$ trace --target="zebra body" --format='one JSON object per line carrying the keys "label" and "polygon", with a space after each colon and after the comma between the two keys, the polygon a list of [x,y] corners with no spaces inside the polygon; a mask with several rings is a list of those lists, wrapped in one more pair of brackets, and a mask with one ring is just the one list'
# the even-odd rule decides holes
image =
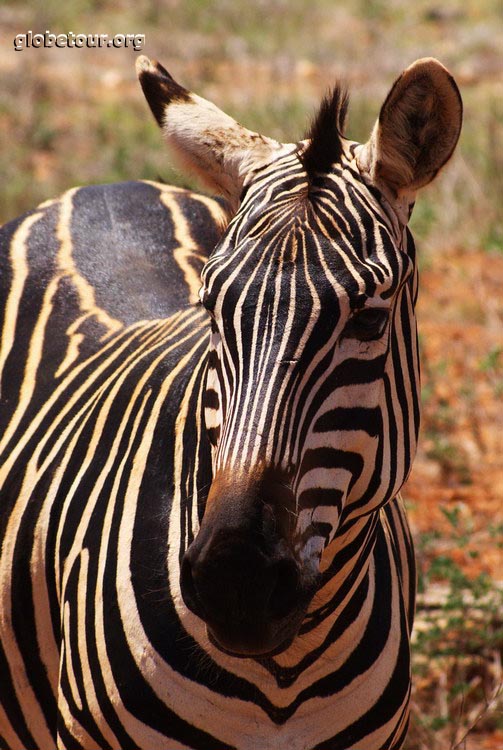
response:
{"label": "zebra body", "polygon": [[[409,639],[414,605],[414,560],[408,525],[398,492],[410,469],[418,428],[418,367],[414,312],[417,284],[413,244],[405,224],[414,193],[451,156],[460,122],[421,173],[429,154],[420,154],[408,177],[410,190],[395,189],[403,147],[390,161],[384,108],[380,120],[383,129],[363,147],[335,136],[338,151],[324,168],[322,116],[308,141],[284,146],[246,131],[212,106],[178,86],[163,68],[142,58],[139,65],[141,82],[152,110],[177,151],[238,209],[224,232],[228,216],[220,201],[148,182],[76,189],[3,227],[1,256],[0,571],[0,748],[47,750],[54,748],[296,750],[399,750],[406,735],[410,689]],[[444,104],[437,130],[461,112],[455,86],[439,64],[424,60],[411,70],[393,91],[439,87]],[[370,299],[377,312],[361,314]]]}

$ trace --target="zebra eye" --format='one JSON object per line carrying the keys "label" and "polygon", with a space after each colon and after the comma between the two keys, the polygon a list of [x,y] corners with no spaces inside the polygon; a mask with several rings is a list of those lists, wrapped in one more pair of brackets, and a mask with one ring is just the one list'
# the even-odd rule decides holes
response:
{"label": "zebra eye", "polygon": [[344,337],[356,339],[362,341],[368,341],[375,340],[381,337],[384,332],[389,316],[389,310],[381,308],[366,308],[354,314],[354,315],[348,322],[343,333]]}

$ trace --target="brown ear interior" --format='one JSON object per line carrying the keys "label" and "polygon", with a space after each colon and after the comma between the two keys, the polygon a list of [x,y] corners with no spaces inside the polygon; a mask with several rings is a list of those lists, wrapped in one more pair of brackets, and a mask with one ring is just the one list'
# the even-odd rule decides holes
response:
{"label": "brown ear interior", "polygon": [[418,61],[408,68],[396,81],[382,107],[378,121],[374,171],[374,178],[387,184],[397,192],[402,189],[415,190],[429,183],[452,154],[460,134],[462,118],[462,101],[457,85],[446,69],[437,60],[427,59]]}

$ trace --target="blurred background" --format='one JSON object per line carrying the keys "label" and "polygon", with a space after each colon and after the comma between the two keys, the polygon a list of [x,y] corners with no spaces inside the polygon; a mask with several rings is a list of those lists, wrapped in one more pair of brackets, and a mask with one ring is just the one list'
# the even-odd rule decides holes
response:
{"label": "blurred background", "polygon": [[502,674],[503,608],[503,289],[503,3],[499,0],[340,0],[215,0],[117,0],[112,3],[95,0],[0,2],[0,223],[75,185],[145,178],[190,185],[186,177],[174,171],[133,71],[136,52],[131,48],[45,48],[14,50],[14,36],[23,33],[145,34],[143,53],[160,60],[182,84],[216,103],[248,127],[282,140],[301,139],[325,89],[341,78],[352,91],[347,137],[366,141],[388,89],[402,69],[419,57],[436,56],[451,70],[461,88],[465,108],[464,128],[456,155],[436,183],[419,197],[411,225],[419,247],[422,276],[419,315],[423,378],[423,418],[420,448],[411,478],[404,489],[417,545],[421,594],[415,637],[414,717],[407,750],[503,750]]}

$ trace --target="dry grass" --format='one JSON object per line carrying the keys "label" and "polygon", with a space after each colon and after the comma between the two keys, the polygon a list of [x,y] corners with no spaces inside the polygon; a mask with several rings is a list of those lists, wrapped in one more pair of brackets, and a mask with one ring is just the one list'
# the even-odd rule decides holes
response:
{"label": "dry grass", "polygon": [[64,5],[52,0],[42,5],[34,2],[4,4],[0,9],[0,129],[3,145],[0,154],[0,168],[4,176],[0,222],[30,207],[36,202],[75,184],[163,175],[171,181],[175,178],[134,76],[133,49],[28,49],[16,53],[11,42],[16,34],[28,30],[146,33],[145,53],[160,59],[187,85],[214,100],[251,127],[260,129],[277,138],[296,139],[302,135],[322,92],[340,76],[349,82],[353,95],[348,135],[365,140],[387,89],[399,71],[417,57],[435,55],[452,69],[462,88],[465,105],[465,125],[457,158],[443,180],[419,203],[414,227],[430,248],[442,241],[472,249],[502,248],[500,199],[503,176],[501,53],[503,33],[500,3],[495,0],[444,3],[438,6],[431,0],[420,0],[412,5],[399,0],[387,4],[379,0],[335,3],[325,0],[312,4],[304,0],[243,3],[221,0],[211,3],[198,0],[122,0],[109,10],[96,0],[75,0]]}
{"label": "dry grass", "polygon": [[[37,49],[13,51],[13,36],[26,30],[86,33],[145,33],[145,54],[159,58],[184,84],[217,103],[246,124],[282,140],[300,138],[322,93],[337,78],[344,77],[353,91],[348,136],[365,140],[387,90],[400,70],[418,57],[434,55],[451,69],[460,85],[465,105],[465,123],[458,153],[437,184],[419,199],[412,225],[421,251],[422,287],[419,312],[423,355],[424,412],[421,447],[406,493],[425,571],[444,553],[469,578],[503,579],[502,543],[503,454],[503,359],[501,335],[503,312],[503,78],[502,74],[503,16],[500,0],[418,0],[413,4],[400,0],[359,0],[334,3],[330,0],[258,0],[254,4],[230,0],[120,0],[112,5],[93,0],[48,0],[43,4],[4,2],[0,7],[0,174],[0,222],[76,184],[159,177],[184,184],[185,178],[172,171],[161,140],[135,80],[133,50]],[[408,749],[460,747],[464,750],[497,750],[503,748],[503,722],[497,705],[483,706],[489,690],[487,659],[482,658],[478,671],[463,674],[467,685],[484,683],[486,694],[477,689],[450,704],[454,665],[434,658],[429,672],[418,674],[415,697],[416,718]],[[460,506],[468,543],[461,545],[443,512]],[[464,740],[463,733],[471,722],[476,725]],[[500,653],[497,638],[491,653]]]}

